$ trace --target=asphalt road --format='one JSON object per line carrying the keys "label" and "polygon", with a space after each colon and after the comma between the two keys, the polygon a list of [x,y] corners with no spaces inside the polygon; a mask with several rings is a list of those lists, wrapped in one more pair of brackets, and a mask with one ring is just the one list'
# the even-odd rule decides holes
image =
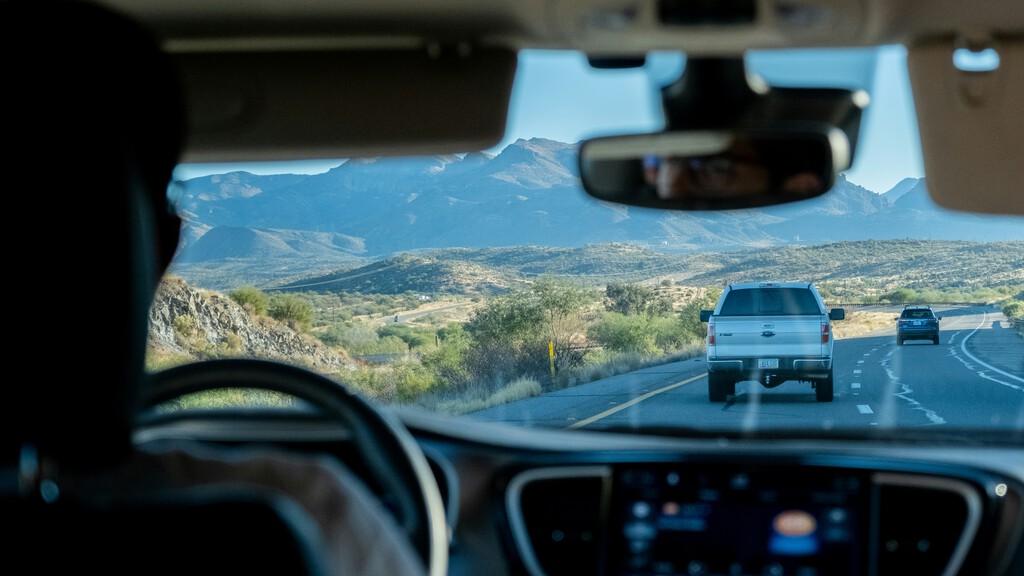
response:
{"label": "asphalt road", "polygon": [[942,318],[939,346],[923,340],[897,346],[892,326],[861,336],[836,341],[834,355],[835,398],[832,403],[816,403],[810,384],[789,381],[769,390],[754,382],[737,383],[736,394],[724,403],[709,403],[704,358],[648,368],[470,414],[471,418],[515,424],[578,428],[600,428],[610,426],[663,426],[705,429],[752,430],[771,428],[839,429],[873,427],[1024,428],[1024,341],[997,310],[983,307],[955,308],[932,307]]}
{"label": "asphalt road", "polygon": [[448,311],[473,305],[472,301],[471,302],[461,303],[400,313],[396,315],[390,315],[377,319],[377,322],[385,325],[395,323],[402,323],[433,314]]}

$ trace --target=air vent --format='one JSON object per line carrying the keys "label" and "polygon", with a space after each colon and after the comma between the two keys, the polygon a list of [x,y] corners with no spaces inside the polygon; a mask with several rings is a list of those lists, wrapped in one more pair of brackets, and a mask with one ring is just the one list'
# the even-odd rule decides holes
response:
{"label": "air vent", "polygon": [[879,517],[876,547],[878,576],[900,576],[908,574],[923,576],[943,576],[957,574],[976,533],[981,511],[980,497],[975,489],[965,482],[926,477],[879,475]]}
{"label": "air vent", "polygon": [[599,575],[603,544],[602,519],[606,491],[610,473],[606,467],[568,467],[532,470],[517,475],[510,483],[506,499],[514,537],[524,563],[531,576]]}
{"label": "air vent", "polygon": [[681,26],[718,26],[745,25],[754,24],[756,17],[756,0],[661,0],[659,4],[659,17],[661,22],[666,25]]}

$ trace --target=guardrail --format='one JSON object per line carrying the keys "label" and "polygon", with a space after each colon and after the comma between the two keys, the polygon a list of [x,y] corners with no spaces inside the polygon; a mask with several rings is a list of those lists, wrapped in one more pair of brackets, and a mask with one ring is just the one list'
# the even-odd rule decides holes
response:
{"label": "guardrail", "polygon": [[1013,318],[1009,319],[1012,326],[1024,337],[1024,319],[1020,318]]}
{"label": "guardrail", "polygon": [[[869,304],[861,303],[831,303],[826,301],[827,308],[847,308],[870,307],[883,307],[900,308],[908,304],[890,303],[873,303]],[[989,302],[953,302],[951,303],[946,303],[930,304],[934,307],[951,306],[965,306],[978,307],[993,306],[997,304]]]}

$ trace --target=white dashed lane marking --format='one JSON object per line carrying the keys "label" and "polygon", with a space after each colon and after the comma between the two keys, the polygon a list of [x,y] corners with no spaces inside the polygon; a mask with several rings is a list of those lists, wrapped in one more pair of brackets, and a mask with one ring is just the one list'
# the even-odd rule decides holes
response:
{"label": "white dashed lane marking", "polygon": [[857,407],[858,411],[862,414],[872,414],[873,412],[869,405],[863,404],[859,404],[861,405],[857,405]]}
{"label": "white dashed lane marking", "polygon": [[858,389],[862,386],[861,385],[859,382],[854,382],[852,383],[851,384],[851,388]]}

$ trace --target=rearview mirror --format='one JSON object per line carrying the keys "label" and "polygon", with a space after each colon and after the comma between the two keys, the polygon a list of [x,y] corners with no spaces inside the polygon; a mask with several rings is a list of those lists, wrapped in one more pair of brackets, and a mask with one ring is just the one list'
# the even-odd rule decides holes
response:
{"label": "rearview mirror", "polygon": [[601,200],[629,205],[684,210],[714,210],[748,208],[786,203],[820,196],[834,186],[838,172],[849,167],[850,147],[846,135],[838,128],[812,126],[789,126],[758,130],[680,131],[599,138],[584,142],[580,151],[580,171],[583,187],[591,195]]}

